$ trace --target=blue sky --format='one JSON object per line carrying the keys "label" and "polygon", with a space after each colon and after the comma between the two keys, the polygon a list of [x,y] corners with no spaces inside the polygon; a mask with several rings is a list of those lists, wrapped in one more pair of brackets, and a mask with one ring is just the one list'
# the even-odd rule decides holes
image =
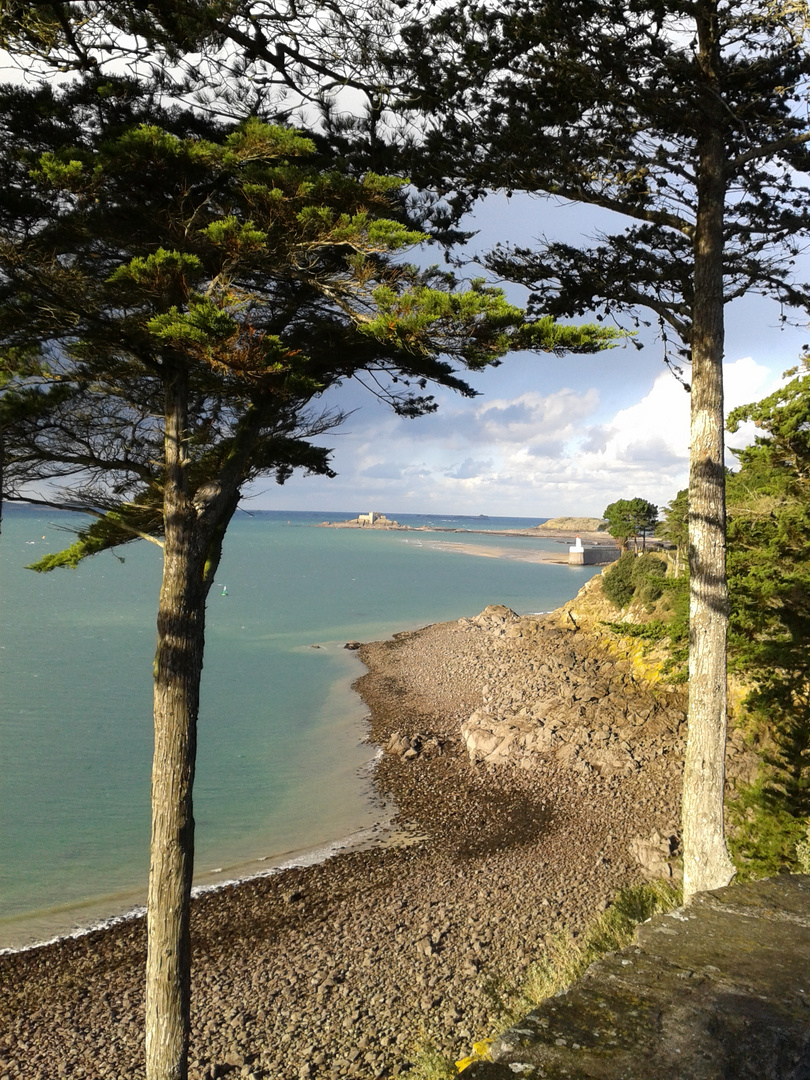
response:
{"label": "blue sky", "polygon": [[[258,480],[245,494],[244,507],[254,509],[480,514],[545,518],[565,514],[599,516],[614,499],[641,496],[663,507],[688,483],[689,396],[665,367],[654,327],[638,337],[646,345],[641,352],[629,345],[593,356],[554,357],[541,354],[512,354],[501,366],[470,379],[481,395],[472,400],[439,391],[439,413],[416,421],[400,420],[357,385],[347,385],[322,401],[324,406],[353,412],[343,426],[320,440],[332,448],[336,479],[295,475],[281,488],[270,479]],[[778,385],[782,371],[794,366],[810,333],[806,326],[780,328],[777,305],[753,296],[726,307],[726,410],[763,397]],[[466,226],[478,232],[467,248],[470,258],[504,241],[528,246],[539,236],[576,243],[601,232],[619,232],[627,222],[609,211],[523,195],[508,199],[499,193],[486,198]],[[732,445],[742,445],[754,436],[743,428],[732,437]],[[3,65],[3,76],[18,81],[21,72]],[[508,296],[519,304],[526,294],[512,286]],[[439,261],[430,251],[416,255],[419,261]]]}
{"label": "blue sky", "polygon": [[[446,513],[550,517],[562,514],[601,515],[606,505],[617,498],[643,497],[663,506],[688,482],[689,396],[664,365],[654,326],[639,338],[646,346],[640,351],[629,345],[591,356],[508,355],[501,366],[470,379],[481,394],[472,400],[440,392],[438,414],[413,421],[400,420],[357,387],[347,386],[325,403],[355,410],[342,428],[323,438],[333,449],[337,479],[294,477],[281,488],[267,480],[256,483],[246,507],[267,509]],[[754,296],[726,307],[726,408],[762,398],[778,384],[782,371],[794,365],[810,333],[804,326],[780,328],[778,306]],[[539,199],[493,196],[479,209],[470,227],[480,230],[469,246],[470,254],[485,251],[501,239],[526,245],[540,235],[574,242],[599,230],[621,228],[621,220],[589,208],[556,205]],[[741,431],[731,438],[732,445],[742,445],[753,433]],[[510,297],[520,303],[521,290],[511,289]]]}
{"label": "blue sky", "polygon": [[[281,488],[270,479],[259,480],[245,494],[244,507],[256,509],[484,514],[543,518],[563,514],[600,516],[610,501],[641,496],[662,507],[688,482],[689,396],[665,367],[654,328],[642,333],[643,351],[629,345],[589,357],[512,354],[500,367],[470,378],[481,395],[471,401],[440,391],[438,414],[415,421],[401,420],[356,385],[348,385],[323,400],[324,406],[352,411],[344,425],[320,440],[332,448],[336,479],[294,476]],[[777,305],[753,296],[726,307],[726,409],[766,396],[779,382],[782,371],[794,366],[810,333],[806,326],[780,328]],[[601,232],[621,231],[627,221],[608,211],[523,195],[508,199],[499,193],[486,198],[467,225],[478,232],[467,248],[471,258],[503,241],[529,246],[538,236],[575,243]],[[1,76],[20,82],[22,73],[0,53]],[[732,445],[742,445],[754,436],[743,428],[732,437]],[[509,297],[519,304],[526,294],[512,287]],[[430,250],[418,260],[434,261]]]}

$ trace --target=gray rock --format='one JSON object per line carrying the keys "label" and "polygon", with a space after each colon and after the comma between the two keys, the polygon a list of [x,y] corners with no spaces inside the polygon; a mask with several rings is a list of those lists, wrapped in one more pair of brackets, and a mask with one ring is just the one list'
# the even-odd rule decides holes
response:
{"label": "gray rock", "polygon": [[659,832],[654,831],[649,838],[637,837],[632,840],[629,846],[630,854],[641,868],[643,874],[649,880],[672,877],[677,875],[670,860],[677,849],[677,837],[662,837]]}
{"label": "gray rock", "polygon": [[576,1080],[807,1080],[810,1069],[810,876],[786,875],[697,895],[689,906],[653,919],[638,929],[636,945],[598,961],[565,994],[549,999],[495,1041],[492,1049],[493,1063],[476,1063],[466,1075],[483,1080],[502,1080],[506,1075]]}

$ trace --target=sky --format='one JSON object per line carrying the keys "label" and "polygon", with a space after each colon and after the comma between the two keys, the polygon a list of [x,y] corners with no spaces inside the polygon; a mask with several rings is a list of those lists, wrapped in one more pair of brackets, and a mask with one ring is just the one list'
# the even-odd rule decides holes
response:
{"label": "sky", "polygon": [[[242,506],[248,510],[314,510],[348,515],[361,512],[489,515],[547,518],[561,515],[598,516],[616,499],[642,497],[662,508],[688,483],[689,396],[663,363],[662,348],[653,328],[639,332],[640,351],[629,344],[590,357],[518,353],[507,356],[501,366],[468,378],[481,395],[472,400],[437,391],[438,413],[416,420],[401,420],[357,384],[348,384],[322,399],[323,407],[351,413],[343,425],[317,441],[332,448],[333,479],[296,474],[280,487],[269,477],[247,487]],[[810,334],[808,327],[779,326],[779,307],[761,298],[751,296],[726,307],[725,410],[763,398],[779,384],[782,372],[795,365]],[[502,241],[529,246],[538,237],[573,243],[625,227],[625,219],[604,210],[522,195],[490,195],[461,226],[477,232],[465,251],[471,259]],[[753,440],[753,429],[743,428],[729,440],[737,447]],[[506,295],[521,304],[526,292],[509,285]],[[414,256],[421,264],[439,260],[431,251]],[[0,63],[3,77],[20,76]]]}
{"label": "sky", "polygon": [[[346,386],[323,404],[356,410],[341,427],[319,441],[333,448],[334,479],[296,476],[280,487],[269,480],[257,481],[244,504],[247,509],[318,510],[341,512],[434,513],[548,518],[560,515],[600,516],[611,501],[640,496],[663,508],[688,481],[689,395],[664,364],[654,327],[641,333],[642,351],[628,344],[593,356],[563,356],[521,353],[508,355],[501,366],[469,378],[481,395],[471,400],[440,391],[438,413],[415,420],[399,419],[359,387]],[[764,398],[780,383],[782,372],[795,365],[810,332],[805,326],[780,328],[778,306],[758,297],[749,297],[726,307],[725,409]],[[468,247],[471,253],[485,251],[499,240],[525,244],[541,235],[572,242],[621,223],[587,207],[553,205],[540,199],[492,196],[480,207],[470,225],[480,231]],[[744,428],[729,439],[733,447],[753,440],[753,430]],[[512,287],[509,298],[520,303],[522,293]]]}

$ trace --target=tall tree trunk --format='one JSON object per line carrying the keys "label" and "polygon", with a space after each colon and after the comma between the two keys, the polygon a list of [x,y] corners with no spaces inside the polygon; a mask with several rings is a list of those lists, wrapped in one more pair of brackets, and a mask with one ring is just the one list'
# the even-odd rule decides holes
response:
{"label": "tall tree trunk", "polygon": [[205,591],[200,554],[195,538],[196,511],[188,496],[184,439],[187,428],[187,381],[183,372],[167,383],[165,432],[166,476],[164,500],[165,538],[163,573],[158,616],[158,640],[154,676],[154,721],[155,735],[152,780],[152,821],[151,858],[147,915],[148,945],[146,980],[146,1073],[148,1080],[186,1080],[190,1024],[190,902],[194,848],[192,793],[196,751],[196,729],[204,645]]}
{"label": "tall tree trunk", "polygon": [[724,139],[721,120],[716,117],[719,99],[712,93],[716,58],[716,24],[712,16],[715,3],[701,5],[705,18],[698,20],[701,54],[707,86],[703,116],[704,130],[698,141],[698,210],[696,227],[693,319],[689,507],[690,622],[688,732],[683,787],[684,898],[688,900],[695,892],[725,886],[735,872],[725,842],[723,809],[727,695],[726,651],[728,618],[726,567],[723,377],[723,228],[726,191]]}

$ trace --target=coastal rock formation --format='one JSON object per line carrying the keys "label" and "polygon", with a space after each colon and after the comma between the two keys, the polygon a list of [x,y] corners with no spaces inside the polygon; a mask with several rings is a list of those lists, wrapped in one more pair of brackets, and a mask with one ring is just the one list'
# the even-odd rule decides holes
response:
{"label": "coastal rock formation", "polygon": [[563,516],[550,519],[535,527],[539,530],[575,532],[575,533],[603,531],[606,527],[607,523],[605,519],[589,517],[569,517]]}
{"label": "coastal rock formation", "polygon": [[[525,654],[525,669],[519,677],[500,678],[508,672],[500,669],[482,685],[482,704],[461,724],[461,736],[471,762],[490,766],[512,764],[527,770],[539,768],[552,756],[579,774],[595,773],[608,779],[649,767],[674,778],[680,775],[686,735],[686,692],[659,680],[651,682],[642,676],[632,659],[616,659],[599,635],[575,633],[536,617],[521,617],[504,605],[492,605],[475,618],[458,620],[461,627],[479,628],[493,637],[516,643],[509,657],[513,666],[519,649]],[[745,744],[741,731],[731,731],[727,751],[727,774],[730,782],[751,782],[758,766],[758,758]]]}
{"label": "coastal rock formation", "polygon": [[320,527],[343,528],[357,528],[387,530],[409,530],[409,526],[404,526],[392,519],[388,519],[384,514],[373,512],[365,514],[360,514],[357,518],[336,522],[323,521]]}
{"label": "coastal rock formation", "polygon": [[637,837],[631,842],[629,850],[641,869],[643,876],[649,880],[681,876],[673,866],[671,860],[679,854],[679,840],[677,835],[663,836],[655,830],[648,838]]}
{"label": "coastal rock formation", "polygon": [[513,763],[526,770],[540,768],[549,755],[581,774],[595,773],[607,779],[625,773],[631,774],[658,757],[667,759],[662,768],[673,776],[678,775],[685,741],[685,699],[673,686],[654,689],[634,675],[630,663],[613,660],[593,639],[551,626],[536,618],[520,617],[503,606],[490,606],[474,619],[459,621],[462,626],[480,628],[493,636],[515,642],[526,654],[526,667],[520,679],[491,679],[482,685],[482,703],[461,726],[461,734],[471,761],[490,765]]}
{"label": "coastal rock formation", "polygon": [[400,756],[406,760],[413,760],[424,754],[428,755],[442,752],[443,744],[438,738],[425,735],[418,733],[410,737],[403,735],[399,732],[394,732],[385,747],[385,752]]}

